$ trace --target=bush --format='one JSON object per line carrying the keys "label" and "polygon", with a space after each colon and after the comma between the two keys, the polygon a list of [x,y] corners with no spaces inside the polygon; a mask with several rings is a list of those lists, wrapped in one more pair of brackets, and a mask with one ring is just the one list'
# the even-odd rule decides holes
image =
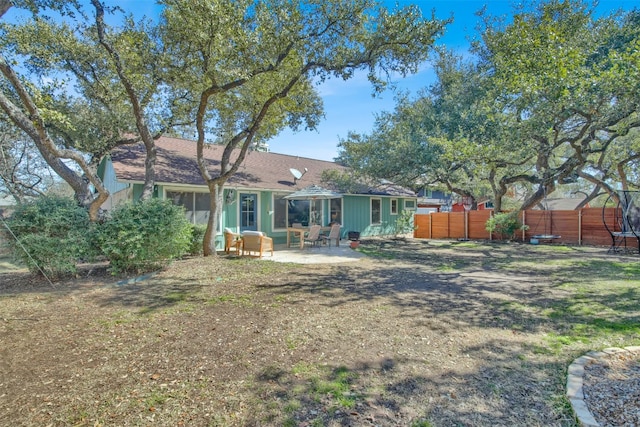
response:
{"label": "bush", "polygon": [[203,251],[203,243],[204,237],[206,230],[206,225],[197,224],[192,226],[191,235],[191,240],[190,247],[188,253],[193,256],[202,255]]}
{"label": "bush", "polygon": [[485,229],[491,233],[497,233],[500,239],[504,239],[506,237],[512,240],[515,240],[517,230],[524,230],[528,229],[528,226],[522,225],[518,219],[518,212],[509,212],[507,213],[497,213],[490,217],[485,224]]}
{"label": "bush", "polygon": [[154,270],[167,265],[170,261],[183,255],[189,250],[191,239],[191,224],[186,220],[183,208],[159,199],[151,199],[145,201],[124,204],[113,210],[109,218],[98,227],[94,236],[94,241],[109,261],[113,274],[128,272],[140,273]]}
{"label": "bush", "polygon": [[46,196],[18,206],[12,215],[6,222],[19,241],[8,235],[6,239],[15,258],[19,260],[28,267],[31,272],[38,273],[42,272],[53,279],[77,273],[77,263],[80,259],[90,256],[90,247],[88,237],[91,226],[87,211],[76,203],[73,199],[60,196]]}
{"label": "bush", "polygon": [[410,210],[402,210],[398,216],[394,228],[394,238],[401,234],[405,234],[414,232],[416,228],[414,225],[414,211]]}

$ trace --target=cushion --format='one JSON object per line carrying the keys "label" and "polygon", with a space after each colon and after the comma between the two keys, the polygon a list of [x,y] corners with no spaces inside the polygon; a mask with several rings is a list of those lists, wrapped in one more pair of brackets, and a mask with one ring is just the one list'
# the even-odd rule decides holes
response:
{"label": "cushion", "polygon": [[249,230],[242,232],[243,237],[244,236],[251,236],[249,235],[258,236],[262,236],[266,235],[262,232],[260,231],[253,231]]}

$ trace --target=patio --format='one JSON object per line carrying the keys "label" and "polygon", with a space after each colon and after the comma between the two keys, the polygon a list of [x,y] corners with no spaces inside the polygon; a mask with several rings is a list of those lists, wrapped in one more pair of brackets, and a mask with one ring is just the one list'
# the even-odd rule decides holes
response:
{"label": "patio", "polygon": [[274,254],[267,253],[260,259],[264,260],[284,263],[289,262],[299,264],[328,264],[335,263],[354,262],[365,257],[365,255],[349,247],[349,241],[342,241],[340,246],[327,246],[323,245],[301,249],[297,246],[288,248],[286,244],[274,246]]}

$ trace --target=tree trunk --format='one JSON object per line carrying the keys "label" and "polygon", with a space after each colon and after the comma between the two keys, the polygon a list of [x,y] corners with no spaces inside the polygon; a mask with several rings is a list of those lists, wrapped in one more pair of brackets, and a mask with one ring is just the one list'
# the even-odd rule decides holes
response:
{"label": "tree trunk", "polygon": [[519,210],[527,210],[531,209],[535,206],[542,201],[546,199],[547,195],[552,193],[556,190],[555,183],[556,182],[552,182],[547,185],[543,184],[540,184],[536,192],[523,202],[523,204]]}
{"label": "tree trunk", "polygon": [[[81,154],[69,149],[58,149],[47,130],[44,119],[40,116],[40,111],[16,73],[1,55],[0,57],[0,71],[6,78],[20,98],[24,111],[13,103],[4,93],[0,93],[0,107],[14,123],[18,127],[24,131],[32,140],[48,165],[65,181],[69,184],[74,191],[77,202],[89,210],[90,221],[98,221],[98,214],[101,204],[108,198],[109,193],[95,173],[95,168],[90,167]],[[83,175],[70,168],[62,159],[69,159],[76,163],[82,171]],[[89,184],[93,184],[100,197],[95,197]]]}
{"label": "tree trunk", "polygon": [[497,194],[494,194],[494,199],[493,203],[494,207],[494,212],[497,213],[501,212],[502,210],[502,196]]}
{"label": "tree trunk", "polygon": [[216,231],[218,227],[218,221],[221,216],[223,201],[223,183],[215,181],[210,181],[208,186],[210,195],[210,213],[203,241],[203,256],[217,256],[215,239],[216,237]]}
{"label": "tree trunk", "polygon": [[12,4],[10,0],[0,0],[0,18],[11,8]]}
{"label": "tree trunk", "polygon": [[107,40],[104,19],[104,7],[100,1],[96,0],[91,1],[96,11],[96,26],[100,43],[108,53],[112,60],[116,69],[117,74],[126,92],[131,104],[137,128],[144,143],[146,151],[145,166],[145,180],[142,193],[140,199],[145,200],[149,199],[153,196],[155,181],[156,146],[146,121],[143,106],[140,101],[140,97],[136,92],[133,84],[129,77],[126,75],[124,66],[119,53]]}
{"label": "tree trunk", "polygon": [[[150,134],[146,137],[151,141],[149,142],[143,137],[146,149],[145,168],[145,180],[143,190],[140,199],[145,200],[150,199],[153,195],[155,184],[155,172],[156,154],[157,150],[155,144]],[[144,130],[148,133],[148,130]]]}

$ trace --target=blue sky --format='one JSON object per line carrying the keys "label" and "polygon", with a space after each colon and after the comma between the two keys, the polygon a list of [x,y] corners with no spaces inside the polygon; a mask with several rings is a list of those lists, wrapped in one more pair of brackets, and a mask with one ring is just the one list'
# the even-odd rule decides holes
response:
{"label": "blue sky", "polygon": [[[340,138],[345,138],[349,131],[366,134],[372,130],[376,113],[394,110],[394,92],[389,90],[375,98],[371,97],[372,89],[363,72],[346,81],[334,79],[327,81],[318,88],[324,102],[325,117],[315,131],[302,131],[295,133],[287,129],[269,141],[270,150],[273,152],[332,161],[338,154],[337,146]],[[433,9],[438,19],[446,19],[453,15],[454,22],[447,26],[445,34],[435,42],[439,45],[444,45],[461,53],[468,51],[469,39],[477,36],[475,29],[478,22],[476,12],[485,6],[491,16],[512,16],[514,0],[396,0],[399,6],[417,4],[422,10],[425,16],[430,17]],[[425,63],[417,74],[395,82],[398,89],[414,94],[421,88],[426,87],[434,82],[434,75],[429,64]],[[131,11],[135,15],[152,17],[158,13],[158,7],[154,0],[119,0],[118,4],[126,11]],[[601,0],[596,12],[606,14],[619,9],[630,10],[640,6],[638,0]],[[12,9],[3,19],[11,20],[17,9]],[[395,0],[385,1],[391,9],[396,4]]]}

